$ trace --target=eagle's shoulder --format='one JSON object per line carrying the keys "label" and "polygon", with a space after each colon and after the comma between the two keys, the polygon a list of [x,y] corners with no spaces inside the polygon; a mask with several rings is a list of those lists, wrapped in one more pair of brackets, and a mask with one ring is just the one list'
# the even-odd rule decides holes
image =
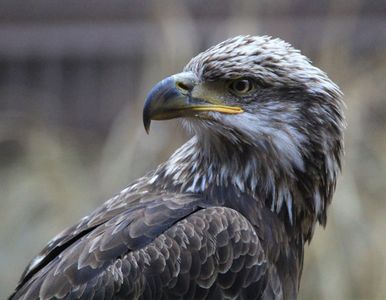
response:
{"label": "eagle's shoulder", "polygon": [[127,192],[126,196],[121,194],[107,202],[88,217],[84,218],[76,225],[63,232],[60,237],[49,244],[41,254],[42,258],[26,272],[13,299],[49,299],[53,297],[59,299],[67,297],[93,298],[97,294],[105,300],[117,295],[141,297],[162,294],[162,290],[173,296],[192,296],[196,295],[217,296],[256,293],[251,290],[263,291],[267,278],[267,260],[258,236],[250,223],[242,214],[230,208],[209,205],[197,195],[172,193],[133,193]]}
{"label": "eagle's shoulder", "polygon": [[[138,227],[155,227],[151,230],[162,230],[169,220],[172,223],[175,218],[182,217],[188,213],[194,211],[199,203],[199,199],[192,195],[180,195],[173,193],[164,192],[160,194],[156,192],[150,192],[147,186],[143,184],[143,180],[137,180],[133,184],[105,202],[91,213],[72,226],[64,230],[53,238],[42,250],[39,254],[34,257],[24,271],[20,279],[19,284],[17,289],[24,285],[32,277],[58,256],[82,239],[86,239],[94,232],[104,231],[108,228],[114,228],[117,233],[125,224],[132,223],[131,227],[142,231],[146,235],[145,228]],[[139,247],[141,242],[139,235],[131,247]],[[157,215],[163,215],[162,220],[165,224],[157,224]],[[147,239],[143,236],[142,242]],[[151,239],[151,234],[147,237]]]}

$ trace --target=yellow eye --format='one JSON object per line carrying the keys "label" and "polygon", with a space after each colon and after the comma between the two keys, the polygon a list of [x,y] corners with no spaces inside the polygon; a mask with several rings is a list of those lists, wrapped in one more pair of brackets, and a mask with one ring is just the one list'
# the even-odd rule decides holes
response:
{"label": "yellow eye", "polygon": [[229,87],[232,91],[237,93],[238,94],[244,94],[252,90],[253,86],[253,82],[249,79],[245,78],[240,78],[242,79],[238,79],[231,82]]}

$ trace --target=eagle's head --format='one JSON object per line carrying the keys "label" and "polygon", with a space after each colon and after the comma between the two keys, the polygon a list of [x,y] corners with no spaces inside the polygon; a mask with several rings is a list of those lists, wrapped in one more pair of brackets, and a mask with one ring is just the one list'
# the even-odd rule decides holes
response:
{"label": "eagle's head", "polygon": [[199,54],[188,63],[182,72],[164,79],[153,88],[146,99],[143,116],[145,128],[149,130],[150,120],[181,118],[183,123],[194,135],[193,139],[176,152],[166,164],[164,175],[169,176],[186,191],[199,192],[211,184],[233,184],[238,190],[252,194],[266,202],[271,209],[279,214],[285,214],[290,223],[309,216],[307,224],[299,224],[307,227],[306,239],[310,238],[316,220],[325,225],[326,217],[326,208],[332,197],[341,163],[344,120],[340,90],[321,70],[313,66],[308,59],[286,42],[266,36],[239,36],[223,42]]}

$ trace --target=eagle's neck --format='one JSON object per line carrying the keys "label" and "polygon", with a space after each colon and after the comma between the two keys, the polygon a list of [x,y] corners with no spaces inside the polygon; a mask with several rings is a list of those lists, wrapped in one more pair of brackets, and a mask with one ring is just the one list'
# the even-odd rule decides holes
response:
{"label": "eagle's neck", "polygon": [[257,149],[251,145],[239,145],[229,144],[224,141],[218,141],[209,145],[204,143],[196,135],[174,153],[169,159],[156,170],[151,181],[156,182],[161,185],[163,189],[177,189],[181,192],[198,193],[204,193],[213,189],[231,189],[236,194],[247,194],[257,201],[261,202],[270,209],[278,213],[285,207],[290,222],[292,222],[293,216],[293,209],[292,196],[295,192],[289,189],[294,187],[294,180],[292,174],[286,174],[286,170],[277,165],[273,166],[267,166],[267,161],[262,157]]}

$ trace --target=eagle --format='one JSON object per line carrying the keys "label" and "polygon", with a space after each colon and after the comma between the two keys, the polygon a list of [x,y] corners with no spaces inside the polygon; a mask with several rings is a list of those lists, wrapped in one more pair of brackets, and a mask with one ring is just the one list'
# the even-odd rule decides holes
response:
{"label": "eagle", "polygon": [[76,224],[56,236],[28,265],[10,299],[274,299],[296,299],[301,277],[305,244],[311,241],[316,224],[326,225],[326,212],[334,192],[343,154],[343,133],[345,126],[342,93],[328,76],[288,43],[278,38],[248,35],[230,38],[193,57],[182,72],[165,78],[154,86],[146,97],[143,112],[144,128],[149,131],[151,121],[178,118],[192,137],[164,162],[143,177],[138,179]]}

